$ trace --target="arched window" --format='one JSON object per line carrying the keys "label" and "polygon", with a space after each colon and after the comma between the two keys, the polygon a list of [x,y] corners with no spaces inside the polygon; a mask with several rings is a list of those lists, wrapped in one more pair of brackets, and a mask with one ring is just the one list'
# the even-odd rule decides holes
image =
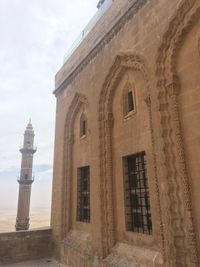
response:
{"label": "arched window", "polygon": [[134,89],[133,84],[132,86],[129,82],[125,87],[123,95],[123,111],[124,117],[125,117],[135,112],[136,108],[135,99]]}
{"label": "arched window", "polygon": [[87,124],[87,120],[85,115],[83,113],[80,118],[80,137],[86,136]]}

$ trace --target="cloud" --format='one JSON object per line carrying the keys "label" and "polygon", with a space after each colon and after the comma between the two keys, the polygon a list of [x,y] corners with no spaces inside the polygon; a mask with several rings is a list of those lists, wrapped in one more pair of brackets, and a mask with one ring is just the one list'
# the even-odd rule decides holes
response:
{"label": "cloud", "polygon": [[39,165],[35,165],[34,168],[34,172],[37,172],[35,173],[40,172],[38,173],[45,172],[51,170],[52,170],[52,165],[46,164],[41,164]]}
{"label": "cloud", "polygon": [[[42,164],[34,166],[34,181],[32,185],[31,200],[31,205],[34,209],[36,207],[45,208],[49,208],[50,210],[51,200],[52,175],[53,171],[52,166],[47,164]],[[9,168],[0,172],[0,210],[10,210],[17,211],[17,206],[19,186],[17,182],[17,178],[19,177],[19,169],[14,167]]]}
{"label": "cloud", "polygon": [[[7,179],[11,178],[18,173],[19,173],[20,169],[20,168],[21,167],[17,168],[13,166],[11,167],[6,169],[0,170],[0,179]],[[52,165],[46,164],[37,164],[39,165],[34,165],[33,168],[33,172],[39,174],[46,172],[52,172]]]}
{"label": "cloud", "polygon": [[54,127],[55,107],[55,99],[52,93],[54,86],[54,78],[55,74],[61,66],[63,61],[63,57],[67,50],[81,30],[85,26],[96,10],[96,1],[92,0],[83,1],[79,0],[70,1],[62,0],[57,1],[49,0],[38,0],[32,1],[20,0],[6,1],[0,1],[0,30],[1,34],[0,53],[0,74],[1,80],[0,91],[1,95],[0,104],[0,144],[1,148],[0,157],[0,169],[8,167],[13,165],[18,166],[20,159],[20,155],[18,151],[19,146],[23,141],[23,132],[30,116],[32,119],[35,132],[38,151],[35,157],[36,163],[46,162],[48,164],[52,164],[53,160]]}
{"label": "cloud", "polygon": [[54,139],[55,98],[52,94],[54,87],[54,78],[55,74],[62,65],[64,55],[76,37],[81,31],[95,12],[97,1],[91,0],[60,0],[56,1],[52,0],[36,0],[32,1],[22,0],[0,0],[0,30],[1,34],[0,51],[0,75],[1,79],[0,90],[1,95],[0,102],[0,199],[0,207],[5,206],[11,206],[16,208],[18,189],[17,178],[21,163],[21,155],[19,151],[19,147],[23,142],[23,135],[27,122],[31,116],[35,134],[35,143],[38,149],[34,156],[34,166],[35,180],[32,190],[32,204],[41,202],[45,205],[50,205]]}

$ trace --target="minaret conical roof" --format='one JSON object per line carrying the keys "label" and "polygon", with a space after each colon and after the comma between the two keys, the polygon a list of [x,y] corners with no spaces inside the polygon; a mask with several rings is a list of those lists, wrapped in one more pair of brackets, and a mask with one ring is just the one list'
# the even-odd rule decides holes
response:
{"label": "minaret conical roof", "polygon": [[33,132],[33,127],[31,121],[31,119],[30,119],[28,124],[27,125],[26,130],[32,130]]}

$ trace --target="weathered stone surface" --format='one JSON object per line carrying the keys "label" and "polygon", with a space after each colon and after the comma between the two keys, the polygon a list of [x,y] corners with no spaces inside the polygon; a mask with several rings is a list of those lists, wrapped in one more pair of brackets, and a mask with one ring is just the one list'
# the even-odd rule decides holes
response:
{"label": "weathered stone surface", "polygon": [[[4,266],[9,267],[67,267],[67,266],[62,264],[58,262],[52,258],[47,258],[45,259],[33,261],[29,261],[17,263],[5,265]],[[4,265],[0,265],[1,266],[2,266]]]}
{"label": "weathered stone surface", "polygon": [[29,260],[45,258],[46,257],[52,256],[52,229],[43,229],[41,230],[36,230],[24,231],[5,233],[0,234],[0,264],[13,263]]}
{"label": "weathered stone surface", "polygon": [[[200,258],[200,196],[199,192],[200,184],[199,174],[200,158],[200,127],[198,122],[200,115],[200,55],[199,51],[200,27],[200,2],[196,0],[158,0],[115,0],[108,10],[57,74],[55,92],[57,99],[55,150],[53,191],[52,214],[53,239],[56,245],[56,256],[73,267],[88,266],[120,266],[120,262],[127,266],[132,266],[198,267]],[[122,157],[146,150],[148,178],[153,226],[153,235],[147,235],[126,230]],[[89,165],[91,172],[90,188],[91,192],[91,220],[89,224],[77,222],[77,168]],[[130,116],[124,117],[123,97],[127,83],[134,87],[136,111]],[[88,127],[86,137],[81,139],[79,132],[79,121],[82,113],[87,117]],[[83,236],[89,237],[83,241]],[[80,233],[80,240],[76,239]]]}

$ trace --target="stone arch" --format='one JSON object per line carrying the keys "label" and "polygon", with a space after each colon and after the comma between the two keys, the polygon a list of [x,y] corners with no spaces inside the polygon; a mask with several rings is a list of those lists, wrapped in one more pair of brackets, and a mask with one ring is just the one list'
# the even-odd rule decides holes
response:
{"label": "stone arch", "polygon": [[121,54],[115,57],[114,63],[110,69],[108,74],[103,85],[103,89],[101,93],[100,100],[100,113],[103,113],[104,110],[107,110],[108,113],[111,113],[111,108],[112,94],[114,93],[114,89],[116,85],[124,73],[125,73],[126,69],[133,69],[142,72],[147,85],[146,90],[143,94],[144,95],[144,99],[149,96],[150,90],[149,80],[148,78],[145,60],[138,54],[130,54],[132,53],[125,54],[121,53]]}
{"label": "stone arch", "polygon": [[169,266],[198,266],[197,246],[195,236],[192,214],[192,206],[190,192],[190,188],[185,161],[184,150],[177,98],[180,88],[179,78],[176,69],[176,65],[179,49],[183,43],[186,36],[189,31],[195,23],[200,17],[200,2],[195,0],[184,0],[168,27],[164,35],[160,46],[158,52],[156,60],[156,72],[158,80],[157,85],[157,98],[159,103],[160,143],[158,149],[159,153],[158,156],[162,166],[162,180],[165,185],[165,189],[162,193],[163,207],[166,211],[164,221],[166,226],[164,230],[165,234],[164,246],[165,250],[165,260]]}
{"label": "stone arch", "polygon": [[70,229],[71,225],[70,216],[71,194],[70,188],[71,184],[72,170],[72,150],[74,139],[74,122],[79,111],[82,106],[83,105],[87,103],[87,100],[85,96],[78,93],[75,93],[74,97],[68,110],[65,121],[64,134],[64,153],[63,157],[64,161],[63,168],[63,184],[62,191],[63,189],[62,196],[62,239],[65,238]]}
{"label": "stone arch", "polygon": [[[141,72],[145,82],[146,86],[144,92],[142,92],[144,101],[146,102],[148,108],[150,125],[151,129],[152,147],[154,142],[153,137],[152,130],[153,132],[151,114],[150,85],[145,61],[141,55],[137,54],[128,53],[124,54],[117,55],[107,75],[100,95],[99,108],[99,122],[100,150],[100,167],[101,187],[102,201],[101,205],[102,211],[102,228],[103,250],[103,255],[104,257],[109,254],[111,249],[114,245],[116,241],[115,232],[114,218],[113,201],[113,193],[112,189],[113,179],[112,174],[113,170],[112,153],[112,130],[114,121],[112,111],[112,103],[117,85],[122,77],[126,70],[131,69]],[[160,234],[162,236],[162,219],[160,206],[159,199],[159,190],[156,171],[155,169],[155,184],[157,200],[157,210],[159,210]]]}

